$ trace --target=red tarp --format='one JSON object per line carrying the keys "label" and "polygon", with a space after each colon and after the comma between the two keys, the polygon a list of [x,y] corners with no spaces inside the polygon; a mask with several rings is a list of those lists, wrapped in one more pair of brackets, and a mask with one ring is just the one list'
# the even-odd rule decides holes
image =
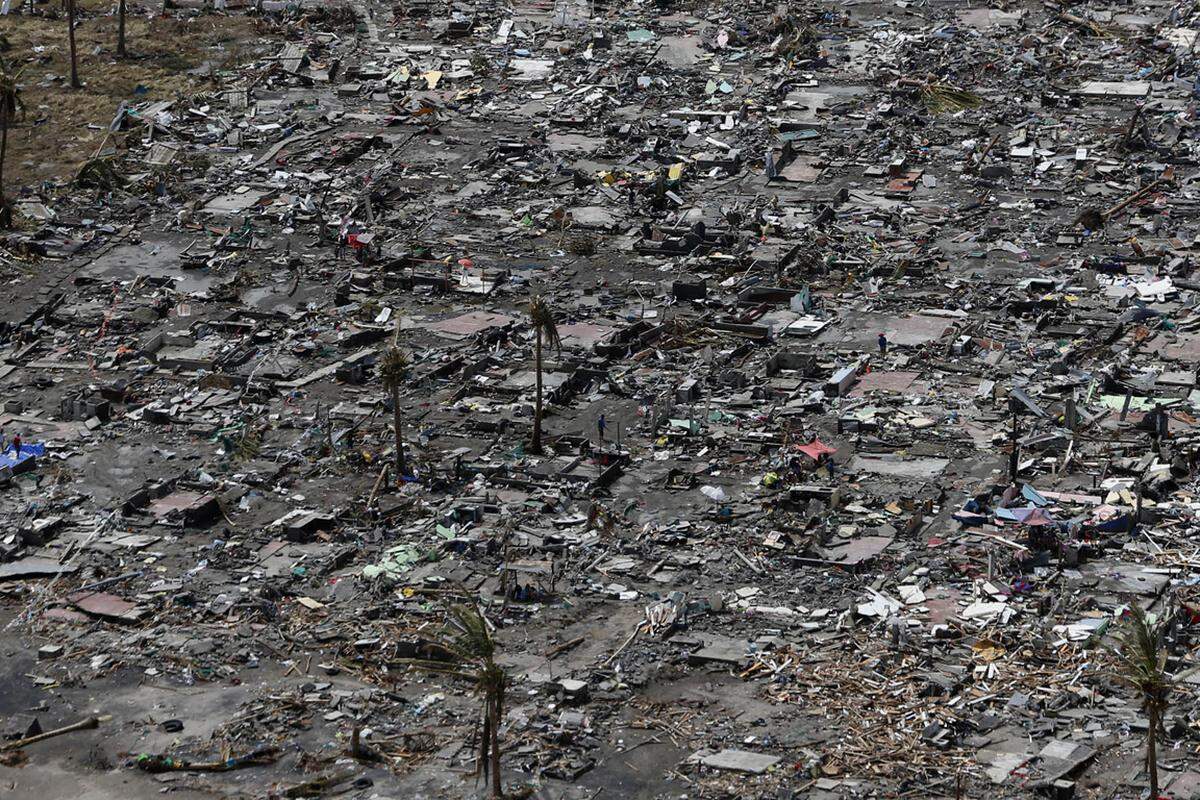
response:
{"label": "red tarp", "polygon": [[818,460],[821,455],[830,455],[837,452],[836,448],[831,447],[823,443],[817,438],[813,442],[796,448],[814,460]]}

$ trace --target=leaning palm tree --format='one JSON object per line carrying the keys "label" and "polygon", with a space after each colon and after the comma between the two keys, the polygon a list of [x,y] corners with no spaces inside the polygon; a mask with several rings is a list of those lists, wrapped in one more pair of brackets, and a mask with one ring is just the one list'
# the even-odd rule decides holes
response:
{"label": "leaning palm tree", "polygon": [[541,296],[534,296],[530,302],[529,311],[530,321],[535,333],[535,353],[536,395],[534,425],[530,451],[534,453],[542,453],[543,385],[543,341],[560,352],[562,344],[550,307]]}
{"label": "leaning palm tree", "polygon": [[395,439],[395,466],[397,481],[399,484],[407,472],[405,454],[402,437],[401,416],[399,397],[399,389],[407,380],[410,363],[409,356],[394,344],[381,357],[380,374],[384,387],[390,391],[393,405],[393,416]]}
{"label": "leaning palm tree", "polygon": [[11,215],[5,194],[4,175],[4,168],[6,157],[8,133],[11,124],[23,107],[18,84],[20,73],[13,68],[9,62],[0,59],[0,227],[7,227]]}
{"label": "leaning palm tree", "polygon": [[499,727],[503,719],[508,676],[503,667],[495,662],[496,644],[489,629],[487,621],[479,611],[463,605],[451,607],[445,632],[441,639],[433,644],[427,658],[410,660],[408,664],[417,669],[470,681],[482,701],[481,716],[482,725],[476,774],[490,780],[491,797],[495,799],[504,798],[500,765]]}
{"label": "leaning palm tree", "polygon": [[1149,773],[1151,798],[1159,798],[1159,787],[1156,748],[1156,741],[1169,705],[1170,694],[1174,687],[1174,679],[1166,672],[1167,650],[1160,644],[1163,627],[1163,621],[1152,624],[1143,609],[1134,602],[1131,606],[1131,618],[1125,631],[1118,637],[1117,646],[1113,649],[1118,665],[1117,678],[1140,692],[1148,720],[1146,748],[1146,762]]}

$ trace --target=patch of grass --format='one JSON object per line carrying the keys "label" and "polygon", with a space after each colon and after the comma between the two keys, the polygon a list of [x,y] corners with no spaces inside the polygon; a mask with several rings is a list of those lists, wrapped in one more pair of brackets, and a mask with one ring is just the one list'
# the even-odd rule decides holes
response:
{"label": "patch of grass", "polygon": [[69,54],[66,19],[55,2],[37,6],[35,14],[22,13],[5,16],[4,36],[9,46],[6,56],[19,68],[23,66],[22,93],[27,115],[11,129],[6,174],[10,194],[16,194],[22,186],[37,186],[44,181],[65,182],[90,158],[102,142],[119,103],[180,99],[212,86],[206,64],[229,65],[236,50],[245,58],[247,45],[262,44],[255,19],[211,13],[171,12],[180,16],[161,17],[161,3],[130,3],[126,23],[127,58],[116,58],[117,20],[113,11],[115,4],[104,0],[78,0],[76,36],[79,74],[84,88],[73,91],[69,86]]}
{"label": "patch of grass", "polygon": [[571,254],[580,256],[589,257],[596,253],[596,243],[595,239],[589,236],[574,236],[569,239],[567,243],[567,249]]}

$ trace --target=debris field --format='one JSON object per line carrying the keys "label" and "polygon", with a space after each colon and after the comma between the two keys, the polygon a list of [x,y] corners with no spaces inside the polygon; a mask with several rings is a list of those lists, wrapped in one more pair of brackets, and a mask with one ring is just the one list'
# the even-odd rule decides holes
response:
{"label": "debris field", "polygon": [[[171,0],[128,10],[184,37],[236,18],[237,58],[209,58],[171,95],[130,94],[97,124],[83,157],[37,151],[39,107],[71,95],[62,85],[9,122],[20,147],[4,182],[14,223],[0,234],[0,390],[0,795],[16,798],[724,798],[1200,798],[1200,713],[1193,670],[1200,622],[1200,387],[1198,6],[1171,2],[679,2],[425,0],[314,2]],[[0,22],[57,13],[50,5],[12,3]],[[0,55],[18,68],[44,56],[15,44]],[[112,10],[89,4],[82,23],[112,25]],[[90,71],[112,55],[89,39]]]}

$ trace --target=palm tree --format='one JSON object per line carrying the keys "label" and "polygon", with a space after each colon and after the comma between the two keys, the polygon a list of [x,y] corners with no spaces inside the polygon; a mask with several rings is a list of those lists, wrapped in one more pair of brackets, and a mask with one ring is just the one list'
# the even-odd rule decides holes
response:
{"label": "palm tree", "polygon": [[529,311],[530,321],[535,333],[536,402],[533,433],[530,449],[531,453],[542,453],[541,428],[543,413],[543,340],[560,353],[562,344],[550,307],[541,296],[534,296],[530,302]]}
{"label": "palm tree", "polygon": [[395,440],[395,466],[397,483],[401,483],[407,471],[402,435],[399,390],[407,379],[411,359],[394,343],[383,355],[380,366],[380,376],[384,385],[391,393],[393,408]]}
{"label": "palm tree", "polygon": [[6,158],[8,131],[11,123],[23,108],[18,81],[21,73],[14,71],[8,61],[0,60],[0,227],[7,227],[10,222],[10,212],[4,189],[4,166]]}
{"label": "palm tree", "polygon": [[449,610],[449,618],[443,638],[431,646],[430,658],[410,660],[411,666],[428,672],[446,675],[470,681],[482,701],[481,716],[482,728],[476,774],[490,779],[491,797],[495,800],[504,797],[500,766],[499,727],[502,722],[508,677],[505,669],[495,662],[496,645],[485,618],[475,609],[457,604]]}
{"label": "palm tree", "polygon": [[117,47],[116,52],[118,57],[126,57],[126,24],[127,0],[118,0],[117,12],[118,18]]}
{"label": "palm tree", "polygon": [[76,4],[75,0],[67,0],[68,24],[68,31],[70,59],[71,88],[77,89],[82,88],[78,77],[75,32],[75,24]]}
{"label": "palm tree", "polygon": [[1151,624],[1143,609],[1134,602],[1131,606],[1132,619],[1128,622],[1128,627],[1118,639],[1118,645],[1113,650],[1118,662],[1118,678],[1140,692],[1148,720],[1146,759],[1150,782],[1150,798],[1159,798],[1159,787],[1156,748],[1156,740],[1163,723],[1163,718],[1169,706],[1169,696],[1174,687],[1174,679],[1166,673],[1167,649],[1160,645],[1163,621]]}

